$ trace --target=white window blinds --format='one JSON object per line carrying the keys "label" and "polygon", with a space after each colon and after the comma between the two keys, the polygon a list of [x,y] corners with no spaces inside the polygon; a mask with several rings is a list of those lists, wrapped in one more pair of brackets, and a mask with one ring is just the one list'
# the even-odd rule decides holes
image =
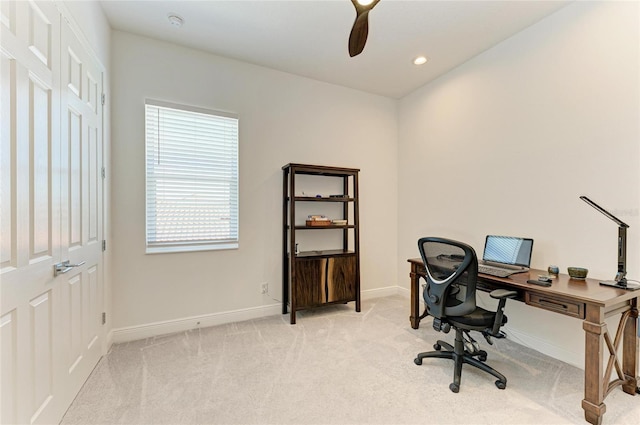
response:
{"label": "white window blinds", "polygon": [[146,100],[146,240],[147,252],[162,252],[238,248],[238,117],[228,114]]}

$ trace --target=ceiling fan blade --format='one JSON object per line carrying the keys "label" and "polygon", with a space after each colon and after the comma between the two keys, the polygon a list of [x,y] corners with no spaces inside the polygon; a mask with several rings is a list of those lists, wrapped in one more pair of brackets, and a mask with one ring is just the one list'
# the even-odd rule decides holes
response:
{"label": "ceiling fan blade", "polygon": [[364,12],[364,13],[357,15],[356,19],[352,28],[349,39],[349,55],[353,57],[361,53],[365,46],[368,35],[368,11]]}
{"label": "ceiling fan blade", "polygon": [[356,10],[356,17],[349,38],[349,53],[352,58],[362,52],[366,43],[368,35],[368,14],[380,0],[373,0],[369,5],[362,5],[356,0],[351,0]]}

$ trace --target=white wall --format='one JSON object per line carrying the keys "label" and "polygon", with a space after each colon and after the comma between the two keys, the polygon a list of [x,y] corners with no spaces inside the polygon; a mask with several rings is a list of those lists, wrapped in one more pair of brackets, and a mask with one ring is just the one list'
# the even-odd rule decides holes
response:
{"label": "white wall", "polygon": [[[617,225],[577,198],[585,194],[629,224],[628,277],[640,280],[640,127],[639,3],[576,2],[487,51],[400,101],[399,113],[399,191],[398,284],[408,287],[406,258],[419,256],[416,243],[419,236],[442,236],[467,241],[481,254],[485,234],[521,235],[535,238],[532,266],[544,269],[555,263],[566,273],[566,266],[587,266],[592,277],[612,279],[617,269]],[[511,301],[507,306],[512,334],[522,342],[582,367],[583,333],[580,322]],[[550,337],[548,329],[558,329]]]}
{"label": "white wall", "polygon": [[[273,304],[281,299],[281,279],[282,165],[292,162],[360,168],[362,290],[396,286],[397,202],[397,147],[396,104],[393,100],[304,78],[121,32],[113,32],[112,37],[113,100],[112,155],[113,278],[114,328],[121,328]],[[192,253],[145,255],[145,235],[144,102],[146,98],[238,113],[240,118],[240,249]],[[260,282],[269,282],[270,298],[260,294]]]}

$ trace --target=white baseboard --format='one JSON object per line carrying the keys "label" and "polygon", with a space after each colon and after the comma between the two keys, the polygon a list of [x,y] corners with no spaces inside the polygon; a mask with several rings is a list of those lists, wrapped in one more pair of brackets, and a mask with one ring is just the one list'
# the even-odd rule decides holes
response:
{"label": "white baseboard", "polygon": [[106,339],[103,350],[103,354],[106,354],[114,343],[114,329],[110,329],[106,336]]}
{"label": "white baseboard", "polygon": [[[201,327],[206,327],[276,315],[282,313],[282,305],[279,303],[269,305],[189,317],[121,328],[111,330],[107,337],[107,348],[114,344],[143,339],[177,332],[181,332]],[[362,299],[369,299],[394,295],[399,294],[399,287],[395,286],[389,286],[389,287],[366,290],[361,292]]]}
{"label": "white baseboard", "polygon": [[391,296],[399,294],[398,290],[401,288],[397,286],[390,286],[388,287],[380,288],[365,290],[361,291],[361,299],[371,299],[375,298]]}
{"label": "white baseboard", "polygon": [[200,327],[207,327],[219,325],[227,323],[243,321],[277,314],[281,313],[282,304],[272,304],[269,305],[229,311],[189,317],[134,326],[116,329],[113,330],[113,343],[119,343],[147,338],[162,335],[194,329]]}

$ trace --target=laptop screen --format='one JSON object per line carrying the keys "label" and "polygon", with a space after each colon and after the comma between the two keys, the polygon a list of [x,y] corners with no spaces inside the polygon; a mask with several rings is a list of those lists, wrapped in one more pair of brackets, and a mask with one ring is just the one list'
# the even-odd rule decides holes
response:
{"label": "laptop screen", "polygon": [[483,256],[483,261],[487,261],[511,265],[516,265],[525,267],[529,267],[532,253],[533,239],[504,236],[488,235],[486,238]]}

